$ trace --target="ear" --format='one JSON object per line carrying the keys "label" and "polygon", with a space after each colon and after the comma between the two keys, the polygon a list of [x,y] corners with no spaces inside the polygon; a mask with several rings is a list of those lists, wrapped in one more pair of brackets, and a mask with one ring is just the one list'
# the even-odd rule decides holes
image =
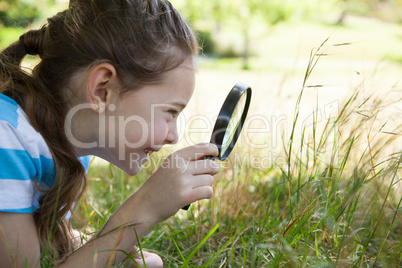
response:
{"label": "ear", "polygon": [[113,65],[109,63],[101,63],[92,68],[89,74],[87,82],[86,93],[87,102],[91,107],[93,111],[100,114],[104,112],[106,108],[112,100],[113,94],[116,94],[114,90],[118,83],[120,84],[118,80],[116,71]]}

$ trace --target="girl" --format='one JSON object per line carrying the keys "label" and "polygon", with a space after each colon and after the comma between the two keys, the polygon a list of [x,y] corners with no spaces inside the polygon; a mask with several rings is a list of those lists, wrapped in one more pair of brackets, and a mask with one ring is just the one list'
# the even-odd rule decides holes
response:
{"label": "girl", "polygon": [[[130,175],[136,175],[147,160],[147,155],[177,141],[176,118],[191,98],[194,88],[194,62],[198,49],[193,32],[167,0],[71,0],[68,9],[48,19],[46,24],[39,29],[27,32],[0,54],[0,250],[1,267],[40,267],[40,252],[45,249],[58,258],[59,267],[100,267],[121,263],[125,256],[123,252],[130,252],[139,263],[135,237],[141,238],[149,228],[173,215],[182,207],[197,200],[212,197],[213,175],[219,171],[218,164],[203,158],[207,155],[218,155],[217,147],[211,144],[202,144],[185,148],[170,155],[158,171],[149,178],[139,190],[125,201],[92,239],[72,254],[73,246],[70,233],[69,215],[75,201],[81,197],[86,184],[85,171],[88,166],[88,155],[96,155],[114,164]],[[41,60],[29,74],[18,65],[27,54],[39,56]],[[146,267],[161,267],[162,262],[158,255],[144,252]]]}

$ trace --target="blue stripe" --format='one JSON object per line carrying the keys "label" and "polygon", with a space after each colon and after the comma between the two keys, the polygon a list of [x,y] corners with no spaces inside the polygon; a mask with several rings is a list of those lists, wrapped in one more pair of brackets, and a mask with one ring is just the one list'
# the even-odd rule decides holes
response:
{"label": "blue stripe", "polygon": [[88,172],[89,167],[90,163],[90,157],[89,155],[87,156],[79,157],[78,159],[80,160],[86,172]]}
{"label": "blue stripe", "polygon": [[[32,160],[37,168],[38,172],[38,179],[37,183],[43,182],[44,183],[49,187],[53,186],[55,180],[56,172],[56,168],[55,163],[53,159],[49,159],[41,155],[39,159],[35,159],[33,158]],[[89,167],[90,161],[90,156],[83,156],[85,157],[80,157],[78,158],[82,164],[86,172],[87,172]]]}
{"label": "blue stripe", "polygon": [[17,112],[18,106],[16,102],[3,94],[0,94],[0,120],[3,120],[9,122],[15,128],[19,127],[18,126],[18,116]]}
{"label": "blue stripe", "polygon": [[17,108],[18,106],[18,105],[14,100],[7,96],[3,94],[0,94],[0,100],[3,100],[8,103]]}
{"label": "blue stripe", "polygon": [[33,213],[33,208],[31,207],[27,207],[29,208],[15,209],[0,209],[0,211],[5,212],[20,213]]}
{"label": "blue stripe", "polygon": [[32,161],[32,159],[25,150],[0,149],[0,178],[8,179],[21,180],[33,180],[36,175],[36,169]]}
{"label": "blue stripe", "polygon": [[41,182],[45,183],[47,186],[51,187],[54,183],[56,171],[54,160],[52,159],[47,158],[41,155],[39,159],[35,158],[31,158],[31,159],[35,166],[37,171],[37,176],[38,176],[37,181],[38,185]]}
{"label": "blue stripe", "polygon": [[[40,159],[32,159],[32,160],[37,168],[38,172],[38,178],[37,182],[38,184],[41,182],[45,183],[49,188],[53,186],[55,179],[56,174],[56,170],[55,163],[53,159],[49,159],[43,156],[40,156]],[[78,158],[83,166],[86,172],[87,172],[89,167],[90,161],[90,156],[84,156]]]}
{"label": "blue stripe", "polygon": [[[38,171],[38,178],[37,183],[39,184],[41,182],[45,183],[49,188],[53,186],[55,180],[56,172],[56,168],[54,160],[52,159],[47,158],[41,155],[40,154],[40,159],[38,159],[32,158],[32,162],[33,161],[37,171]],[[90,156],[84,156],[78,158],[82,164],[86,172],[87,172],[89,167],[90,161]]]}

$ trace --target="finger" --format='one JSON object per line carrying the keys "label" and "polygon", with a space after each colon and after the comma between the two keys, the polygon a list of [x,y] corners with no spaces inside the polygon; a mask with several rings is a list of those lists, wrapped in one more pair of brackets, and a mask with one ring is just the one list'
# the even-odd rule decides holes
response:
{"label": "finger", "polygon": [[129,253],[129,255],[134,256],[132,255],[137,255],[139,252],[138,248],[137,248],[135,245]]}
{"label": "finger", "polygon": [[163,262],[159,256],[157,254],[142,250],[142,255],[141,253],[136,246],[130,252],[129,254],[132,255],[133,259],[131,261],[135,263],[132,267],[145,267],[144,264],[144,260],[147,267],[163,267]]}
{"label": "finger", "polygon": [[202,160],[190,161],[186,163],[188,166],[187,170],[184,172],[191,173],[194,175],[207,174],[214,175],[218,173],[220,169],[220,168],[219,164],[214,161],[210,159],[206,159]]}
{"label": "finger", "polygon": [[130,267],[137,267],[135,268],[142,267],[140,268],[145,267],[144,265],[144,261],[147,268],[148,267],[154,267],[156,268],[163,267],[163,262],[162,260],[157,254],[146,252],[146,256],[144,253],[144,259],[134,259],[133,262],[134,264]]}
{"label": "finger", "polygon": [[219,152],[217,147],[215,144],[209,143],[201,143],[188,147],[184,148],[172,154],[173,155],[177,155],[182,158],[186,160],[192,161],[202,159],[206,157],[204,156],[217,156]]}
{"label": "finger", "polygon": [[207,186],[212,186],[214,183],[214,179],[212,175],[206,174],[204,175],[202,175],[194,176],[188,180],[189,186],[193,189],[200,187]]}
{"label": "finger", "polygon": [[198,200],[205,199],[209,199],[211,198],[213,194],[213,190],[211,186],[199,186],[201,187],[194,188],[192,191],[192,200],[189,201],[189,203],[192,203]]}

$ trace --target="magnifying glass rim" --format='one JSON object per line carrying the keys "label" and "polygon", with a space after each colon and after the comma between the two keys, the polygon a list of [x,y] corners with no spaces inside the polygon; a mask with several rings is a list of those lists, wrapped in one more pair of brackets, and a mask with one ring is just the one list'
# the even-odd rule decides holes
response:
{"label": "magnifying glass rim", "polygon": [[[226,159],[231,152],[235,145],[241,131],[248,112],[252,92],[250,87],[242,83],[237,83],[231,90],[225,100],[218,115],[218,117],[213,130],[210,142],[216,144],[218,147],[219,153],[216,158],[222,161]],[[238,103],[245,92],[246,92],[246,100],[241,118],[233,136],[233,138],[224,154],[221,157],[222,144],[225,136],[224,132],[222,135],[222,130],[226,131],[233,114]],[[184,207],[181,209],[188,210],[190,205]],[[212,155],[205,158],[213,159]],[[216,136],[216,133],[221,134]],[[218,136],[218,139],[215,137]]]}
{"label": "magnifying glass rim", "polygon": [[[226,159],[231,152],[236,142],[241,131],[248,112],[248,110],[251,98],[251,88],[247,85],[239,82],[232,88],[225,100],[220,111],[213,130],[210,142],[215,144],[218,146],[219,154],[217,158],[222,161]],[[235,132],[234,136],[225,152],[221,156],[222,145],[225,135],[220,133],[226,130],[229,124],[231,118],[239,101],[245,92],[246,94],[246,99],[241,119],[237,128]]]}

